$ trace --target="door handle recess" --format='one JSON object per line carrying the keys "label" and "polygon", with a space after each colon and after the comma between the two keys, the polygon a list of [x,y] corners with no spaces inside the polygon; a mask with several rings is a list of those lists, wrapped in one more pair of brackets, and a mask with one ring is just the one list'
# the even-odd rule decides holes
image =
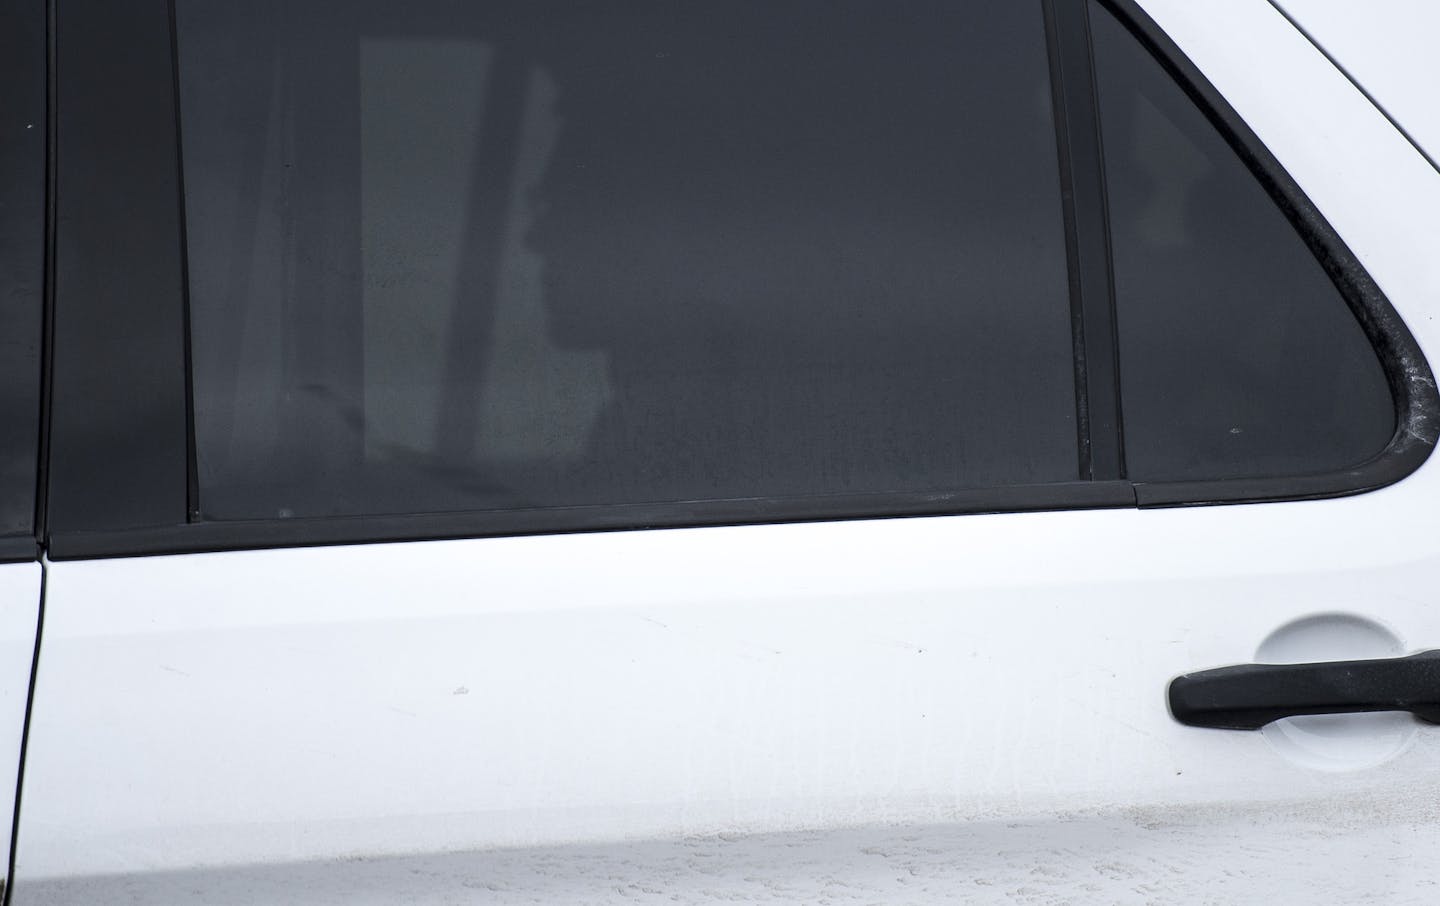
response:
{"label": "door handle recess", "polygon": [[1179,676],[1169,683],[1169,707],[1176,720],[1189,726],[1247,730],[1259,729],[1270,722],[1291,716],[1382,711],[1409,711],[1425,722],[1440,723],[1440,649],[1394,658],[1301,664],[1248,664],[1218,668]]}

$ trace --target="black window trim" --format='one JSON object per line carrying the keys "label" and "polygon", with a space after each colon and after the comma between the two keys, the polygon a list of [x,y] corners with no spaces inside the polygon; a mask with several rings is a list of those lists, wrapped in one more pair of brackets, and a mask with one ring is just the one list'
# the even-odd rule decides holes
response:
{"label": "black window trim", "polygon": [[30,562],[38,560],[41,554],[41,548],[39,542],[32,536],[5,536],[0,538],[0,564]]}
{"label": "black window trim", "polygon": [[1051,68],[1052,96],[1059,155],[1073,322],[1075,376],[1081,477],[1093,480],[1120,480],[1126,476],[1120,391],[1118,344],[1108,205],[1098,103],[1086,3],[1081,0],[1044,0],[1043,6]]}
{"label": "black window trim", "polygon": [[[183,217],[174,59],[174,0],[66,0],[54,23],[60,60],[53,128],[53,222],[58,225],[53,275],[53,377],[46,550],[54,560],[305,546],[681,527],[1123,507],[1162,507],[1325,498],[1361,493],[1400,481],[1425,462],[1440,430],[1440,397],[1419,346],[1389,302],[1341,239],[1245,123],[1134,0],[1099,0],[1149,49],[1252,170],[1336,283],[1380,357],[1395,401],[1397,429],[1385,450],[1353,468],[1324,474],[1203,481],[1133,483],[1125,480],[1107,217],[1089,45],[1087,0],[1042,0],[1050,40],[1051,71],[1061,149],[1074,318],[1084,358],[1076,367],[1082,474],[1094,480],[928,493],[895,493],[254,521],[197,522],[189,380]],[[124,343],[113,342],[117,328],[108,306],[124,306]],[[124,246],[102,241],[111,229],[129,237]],[[106,85],[126,85],[120,107]],[[92,231],[77,236],[76,224],[88,218]]]}
{"label": "black window trim", "polygon": [[31,334],[38,348],[38,361],[19,358],[5,362],[0,374],[8,382],[35,365],[32,403],[35,420],[24,432],[34,432],[33,502],[28,526],[0,534],[0,563],[33,562],[42,555],[39,540],[43,535],[44,494],[45,380],[47,356],[44,319],[50,286],[53,218],[49,216],[50,161],[54,135],[49,131],[53,56],[49,40],[48,3],[11,4],[0,11],[0,27],[3,31],[4,56],[0,58],[0,72],[10,93],[12,123],[24,116],[28,124],[24,134],[12,133],[0,138],[8,153],[25,148],[39,137],[44,144],[30,156],[22,151],[23,168],[0,173],[9,202],[0,214],[9,229],[37,230],[35,246],[22,246],[18,251],[35,264],[36,285],[22,288],[6,285],[2,305],[19,309],[6,312],[9,326]]}

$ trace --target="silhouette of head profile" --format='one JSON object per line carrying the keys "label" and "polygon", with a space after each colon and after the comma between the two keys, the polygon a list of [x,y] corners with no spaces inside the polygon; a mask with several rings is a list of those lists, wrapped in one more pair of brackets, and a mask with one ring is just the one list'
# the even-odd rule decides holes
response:
{"label": "silhouette of head profile", "polygon": [[[934,416],[963,405],[997,406],[1003,397],[988,362],[956,355],[957,340],[1015,333],[1006,323],[1022,316],[1004,297],[1063,298],[1063,265],[1033,279],[1014,265],[1039,255],[1026,247],[1038,206],[1061,236],[1040,16],[946,2],[895,4],[861,0],[793,0],[783,3],[651,3],[569,7],[547,23],[541,64],[556,83],[559,133],[535,197],[540,214],[526,244],[544,258],[545,303],[552,339],[561,346],[605,351],[614,400],[592,445],[593,462],[612,476],[631,468],[646,494],[723,496],[868,489],[909,461],[927,486],[955,480],[939,452],[922,462],[907,451],[940,448],[954,428]],[[1013,43],[1034,49],[1033,59],[985,49],[1024,28]],[[996,125],[1023,133],[1020,155],[993,137]],[[1066,343],[1068,323],[1058,307],[1055,337]],[[954,391],[974,376],[973,404]]]}

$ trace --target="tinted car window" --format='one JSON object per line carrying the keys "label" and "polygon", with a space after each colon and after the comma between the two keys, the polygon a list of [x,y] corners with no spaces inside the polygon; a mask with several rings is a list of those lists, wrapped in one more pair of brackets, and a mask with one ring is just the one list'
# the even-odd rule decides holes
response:
{"label": "tinted car window", "polygon": [[1283,213],[1224,139],[1157,62],[1108,11],[1092,3],[1092,27],[1109,200],[1126,454],[1129,478],[1142,481],[1275,476],[1335,471],[1361,462],[1385,448],[1394,430],[1394,406],[1380,362],[1345,300]]}
{"label": "tinted car window", "polygon": [[767,3],[360,3],[181,0],[176,3],[200,511],[209,520],[931,490],[1074,480],[1078,471],[1070,307],[1049,76],[1041,4],[789,0]]}

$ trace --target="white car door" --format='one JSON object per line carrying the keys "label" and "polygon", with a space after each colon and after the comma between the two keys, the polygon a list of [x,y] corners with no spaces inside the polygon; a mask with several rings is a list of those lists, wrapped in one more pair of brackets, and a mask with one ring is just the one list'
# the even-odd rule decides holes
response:
{"label": "white car door", "polygon": [[[300,53],[269,70],[264,42],[232,21],[205,45],[201,0],[176,3],[176,66],[163,2],[145,14],[76,1],[58,33],[107,65],[60,77],[60,107],[81,137],[62,159],[54,414],[48,578],[16,851],[14,902],[392,903],[519,902],[1432,902],[1440,731],[1407,714],[1440,704],[1415,652],[1440,645],[1440,479],[1434,379],[1438,173],[1278,10],[1263,2],[991,5],[995,21],[931,4],[969,54],[1002,40],[1005,59],[1054,78],[1007,89],[1008,69],[965,99],[984,128],[925,132],[944,153],[913,143],[934,110],[863,133],[938,173],[982,136],[1053,122],[1055,243],[1011,236],[1026,201],[1009,200],[964,240],[984,250],[961,279],[1060,280],[1061,372],[1089,388],[1081,412],[1046,411],[1044,338],[1018,342],[1000,315],[955,340],[955,356],[1009,368],[1010,400],[970,372],[939,390],[961,413],[1023,411],[984,442],[933,429],[1003,488],[858,487],[876,438],[903,437],[899,461],[921,472],[927,436],[899,418],[864,432],[921,393],[894,372],[945,380],[902,299],[859,329],[898,354],[860,379],[832,363],[777,386],[736,371],[711,384],[713,346],[652,350],[649,390],[625,389],[616,349],[581,349],[518,298],[573,293],[551,249],[597,235],[586,263],[626,273],[597,320],[633,317],[668,339],[697,324],[745,362],[756,330],[791,338],[783,311],[733,325],[704,307],[617,312],[658,285],[735,289],[716,261],[740,248],[763,276],[803,273],[837,315],[849,288],[879,286],[828,217],[904,232],[884,279],[923,296],[907,269],[948,221],[900,218],[883,200],[917,184],[887,170],[831,208],[796,208],[806,170],[784,170],[770,215],[815,230],[839,280],[796,269],[810,252],[767,221],[733,219],[716,173],[739,160],[757,180],[795,147],[704,125],[743,107],[742,124],[794,124],[823,186],[873,164],[860,139],[831,155],[829,118],[858,121],[913,97],[947,47],[855,3],[799,46],[745,18],[729,33],[697,11],[704,33],[756,38],[743,65],[787,68],[807,91],[835,76],[795,47],[852,48],[851,15],[889,56],[868,57],[858,93],[833,109],[776,91],[745,107],[700,92],[715,52],[685,27],[647,19],[616,57],[603,19],[582,20],[563,49],[588,68],[513,64],[532,45],[477,42],[442,3],[427,5],[450,37],[404,17],[374,34],[319,27],[323,1],[285,6]],[[525,502],[572,490],[526,459],[528,446],[604,464],[616,494],[698,480],[668,469],[681,456],[735,466],[761,493],[720,492],[625,510]],[[527,195],[560,179],[574,194],[620,147],[700,218],[675,217],[612,190],[598,209],[623,213],[536,240]],[[104,407],[82,391],[114,368],[138,381],[102,392],[110,407],[160,413],[118,460],[92,441]],[[564,137],[588,116],[576,99],[608,79],[649,93],[580,151]],[[615,135],[657,113],[689,130],[683,178]],[[1080,480],[1018,482],[1048,468],[1036,440],[1045,424],[1079,441]],[[139,127],[96,95],[113,78],[175,104]],[[489,326],[412,301],[495,285]],[[89,293],[135,315],[121,343],[64,303]],[[1366,663],[1231,682],[1196,670],[1329,661]],[[765,405],[779,411],[810,476],[779,469]],[[703,434],[705,406],[730,418],[689,446],[628,418],[631,411]],[[382,460],[416,472],[380,503],[363,467]],[[67,179],[84,188],[97,227],[65,231]],[[134,207],[134,183],[154,179],[185,207]],[[298,437],[296,478],[271,481],[276,444]],[[765,347],[769,360],[815,364],[809,338]],[[360,352],[339,348],[345,306],[365,311]],[[483,108],[496,118],[472,133],[443,125],[449,110]],[[987,160],[993,184],[1024,163],[1019,153]],[[230,177],[249,156],[275,163],[252,181]],[[116,59],[109,35],[150,35]],[[113,227],[137,216],[146,226],[113,245]],[[445,362],[481,360],[458,385]],[[496,152],[491,123],[523,153]],[[453,463],[490,463],[467,484]],[[460,501],[507,498],[480,516]],[[652,246],[685,268],[645,264]],[[311,65],[342,50],[354,66]],[[358,157],[317,153],[359,141]]]}

